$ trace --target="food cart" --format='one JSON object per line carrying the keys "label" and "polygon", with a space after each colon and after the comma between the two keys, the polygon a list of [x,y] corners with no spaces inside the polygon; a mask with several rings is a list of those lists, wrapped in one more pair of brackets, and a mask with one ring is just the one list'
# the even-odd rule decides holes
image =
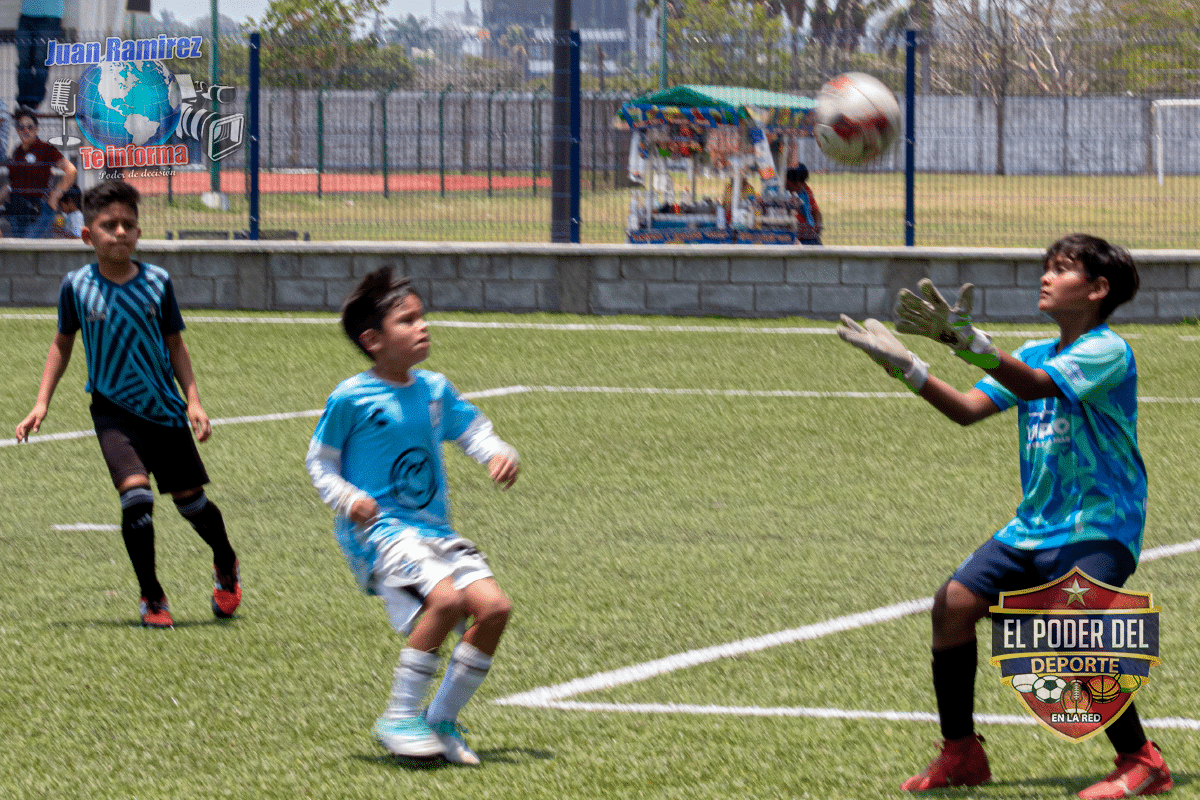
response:
{"label": "food cart", "polygon": [[796,199],[785,193],[781,176],[799,137],[811,136],[814,100],[772,91],[720,86],[680,85],[623,103],[617,124],[630,129],[629,176],[632,187],[626,233],[630,243],[729,243],[792,244],[797,241]]}

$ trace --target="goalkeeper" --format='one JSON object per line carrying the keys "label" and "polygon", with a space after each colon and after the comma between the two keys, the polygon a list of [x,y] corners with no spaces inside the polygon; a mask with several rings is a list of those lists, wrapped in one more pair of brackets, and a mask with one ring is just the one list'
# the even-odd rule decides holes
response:
{"label": "goalkeeper", "polygon": [[[1135,570],[1142,543],[1147,489],[1145,468],[1137,446],[1137,371],[1131,347],[1105,324],[1113,310],[1134,296],[1140,284],[1136,267],[1126,250],[1089,235],[1073,234],[1053,243],[1044,254],[1038,308],[1060,326],[1058,338],[1027,342],[1011,355],[1000,351],[970,320],[973,286],[964,286],[953,309],[927,279],[920,282],[921,297],[902,289],[897,305],[897,332],[923,335],[950,346],[956,355],[988,372],[965,394],[929,374],[929,368],[878,321],[869,319],[861,326],[843,315],[840,338],[861,349],[949,419],[966,426],[1015,406],[1018,416],[1023,497],[1013,518],[967,558],[936,593],[932,613],[932,675],[943,741],[941,750],[924,771],[901,784],[907,792],[986,783],[992,778],[987,758],[973,724],[974,679],[977,666],[976,624],[998,602],[999,594],[1049,583],[1076,567],[1097,580],[1120,588]],[[1173,788],[1172,777],[1156,745],[1145,737],[1134,703],[1105,730],[1116,750],[1115,771],[1078,794],[1082,798],[1113,798],[1157,794]]]}

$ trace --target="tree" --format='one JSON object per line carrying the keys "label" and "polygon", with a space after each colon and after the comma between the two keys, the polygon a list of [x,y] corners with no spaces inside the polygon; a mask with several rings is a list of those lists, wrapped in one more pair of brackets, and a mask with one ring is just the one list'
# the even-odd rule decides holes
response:
{"label": "tree", "polygon": [[272,0],[263,19],[256,23],[264,33],[262,67],[265,85],[303,89],[376,89],[408,87],[413,84],[414,74],[405,47],[398,45],[383,46],[373,37],[356,37],[357,33],[365,21],[372,19],[380,10],[380,0]]}

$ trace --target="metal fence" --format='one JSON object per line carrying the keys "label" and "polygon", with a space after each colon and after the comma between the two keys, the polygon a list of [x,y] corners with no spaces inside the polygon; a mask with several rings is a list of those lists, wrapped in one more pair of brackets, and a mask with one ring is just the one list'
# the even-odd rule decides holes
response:
{"label": "metal fence", "polygon": [[[1135,247],[1200,248],[1200,100],[1200,70],[1190,66],[1191,39],[1172,35],[1132,37],[1103,32],[1005,48],[986,37],[943,30],[922,40],[915,59],[914,138],[916,245],[1041,247],[1067,230],[1085,229]],[[278,238],[539,241],[550,240],[552,117],[549,32],[531,33],[521,46],[437,31],[424,44],[262,36],[259,112],[260,235]],[[226,128],[226,152],[216,161],[205,156],[215,121],[250,117],[247,37],[239,34],[220,39],[218,84],[234,87],[216,102],[199,97],[190,104],[196,134],[168,140],[187,149],[187,163],[165,168],[82,170],[84,184],[118,171],[140,186],[144,196],[143,237],[235,237],[248,231],[248,144]],[[624,242],[629,134],[614,124],[620,103],[658,87],[657,52],[650,41],[599,42],[583,37],[580,174],[582,242]],[[863,42],[851,50],[816,38],[785,35],[764,44],[679,30],[668,49],[669,82],[737,85],[782,90],[810,97],[835,73],[852,69],[874,73],[893,88],[904,105],[905,52]],[[797,156],[812,170],[811,184],[824,213],[826,244],[896,245],[904,242],[905,148],[898,146],[865,168],[839,167],[806,138]],[[176,48],[161,61],[176,77],[189,76],[200,95],[212,81],[210,39],[204,36],[200,57]],[[53,65],[49,81],[82,80],[92,63]],[[160,42],[196,32],[139,31],[138,42]],[[42,137],[56,131],[59,121],[48,100],[42,105]],[[11,75],[12,49],[0,43],[0,71]],[[76,35],[77,43],[110,43],[110,37]]]}

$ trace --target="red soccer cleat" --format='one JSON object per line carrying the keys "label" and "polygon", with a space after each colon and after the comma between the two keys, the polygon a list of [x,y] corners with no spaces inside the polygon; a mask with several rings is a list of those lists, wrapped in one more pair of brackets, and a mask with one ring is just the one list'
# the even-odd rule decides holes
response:
{"label": "red soccer cleat", "polygon": [[1147,741],[1138,752],[1130,754],[1120,753],[1115,758],[1116,769],[1105,778],[1080,792],[1078,796],[1084,800],[1098,800],[1159,794],[1174,788],[1171,774],[1155,742]]}
{"label": "red soccer cleat", "polygon": [[231,617],[240,604],[242,593],[240,582],[240,568],[239,563],[236,559],[231,573],[222,574],[214,564],[214,584],[212,604],[213,614],[218,618],[227,618]]}
{"label": "red soccer cleat", "polygon": [[139,609],[142,625],[146,627],[165,628],[173,628],[173,622],[165,595],[155,602],[149,602],[144,597],[140,598]]}
{"label": "red soccer cleat", "polygon": [[976,786],[989,782],[992,776],[986,755],[982,746],[984,739],[981,735],[975,734],[965,738],[943,741],[941,753],[931,761],[924,771],[902,783],[900,788],[905,791],[919,791],[956,786]]}

